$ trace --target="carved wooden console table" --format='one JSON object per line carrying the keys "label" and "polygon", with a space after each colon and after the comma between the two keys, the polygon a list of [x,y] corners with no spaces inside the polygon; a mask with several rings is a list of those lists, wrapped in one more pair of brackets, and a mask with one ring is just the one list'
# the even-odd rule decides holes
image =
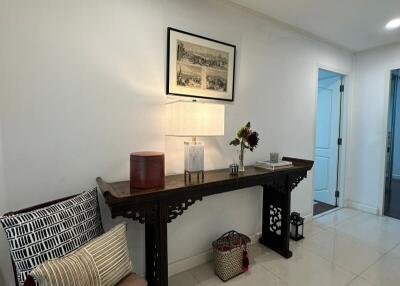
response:
{"label": "carved wooden console table", "polygon": [[259,185],[263,187],[262,234],[259,242],[267,246],[287,258],[291,257],[292,253],[289,249],[291,192],[307,174],[313,165],[313,161],[303,160],[292,158],[283,158],[293,162],[294,167],[282,170],[270,171],[250,166],[246,167],[246,171],[236,176],[231,176],[227,169],[206,171],[204,181],[193,180],[186,183],[183,175],[166,176],[165,185],[162,189],[141,190],[131,189],[129,181],[110,183],[105,182],[101,178],[97,178],[97,182],[111,211],[113,218],[120,216],[133,219],[145,224],[146,248],[146,277],[150,286],[168,286],[167,224],[180,215],[197,201],[201,201],[203,197],[216,194]]}

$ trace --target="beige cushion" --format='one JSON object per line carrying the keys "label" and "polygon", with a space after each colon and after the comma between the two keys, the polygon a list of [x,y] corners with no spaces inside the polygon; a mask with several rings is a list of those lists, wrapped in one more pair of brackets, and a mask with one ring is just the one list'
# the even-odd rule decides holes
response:
{"label": "beige cushion", "polygon": [[50,260],[36,267],[30,274],[40,286],[54,286],[58,285],[69,286],[77,286],[81,285],[90,286],[95,286],[99,285],[106,286],[113,286],[133,271],[132,264],[129,255],[126,236],[126,224],[119,224],[108,232],[90,242],[76,251],[62,258]]}
{"label": "beige cushion", "polygon": [[131,273],[117,284],[117,286],[146,286],[148,285],[146,280],[139,276],[133,273]]}

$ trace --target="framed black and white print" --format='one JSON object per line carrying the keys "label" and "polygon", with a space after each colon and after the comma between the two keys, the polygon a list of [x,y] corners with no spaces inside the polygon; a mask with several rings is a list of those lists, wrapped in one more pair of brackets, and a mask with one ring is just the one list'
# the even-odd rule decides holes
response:
{"label": "framed black and white print", "polygon": [[166,90],[167,94],[171,95],[210,99],[229,101],[233,101],[234,97],[235,51],[236,53],[236,46],[186,32],[171,28],[168,28],[167,76]]}

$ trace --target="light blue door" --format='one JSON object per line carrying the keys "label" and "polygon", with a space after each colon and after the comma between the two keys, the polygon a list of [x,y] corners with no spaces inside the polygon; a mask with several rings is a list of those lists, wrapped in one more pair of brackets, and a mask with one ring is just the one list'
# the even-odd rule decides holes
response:
{"label": "light blue door", "polygon": [[324,79],[319,81],[317,104],[315,160],[313,188],[315,200],[333,205],[337,205],[335,196],[337,176],[338,152],[339,125],[340,111],[340,76]]}

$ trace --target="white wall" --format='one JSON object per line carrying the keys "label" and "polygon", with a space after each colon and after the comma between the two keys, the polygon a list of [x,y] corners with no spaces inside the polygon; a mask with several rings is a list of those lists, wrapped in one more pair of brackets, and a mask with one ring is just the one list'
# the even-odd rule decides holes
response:
{"label": "white wall", "polygon": [[382,212],[382,205],[384,182],[385,158],[388,104],[390,74],[389,70],[400,66],[400,45],[393,45],[355,54],[355,78],[352,107],[350,150],[348,156],[349,167],[348,170],[347,187],[350,191],[346,193],[346,200],[352,205],[358,206],[367,210],[374,212]]}
{"label": "white wall", "polygon": [[[277,151],[282,154],[309,159],[313,159],[315,101],[318,64],[348,71],[352,69],[352,55],[348,52],[308,38],[270,20],[261,18],[228,2],[207,0],[122,1],[24,1],[8,0],[2,2],[0,9],[0,63],[0,105],[2,109],[4,162],[8,209],[16,209],[81,191],[95,185],[95,176],[101,176],[108,180],[128,179],[129,152],[147,149],[166,151],[168,173],[182,172],[183,139],[164,138],[164,91],[166,56],[166,28],[170,26],[237,45],[236,80],[235,102],[226,104],[226,133],[224,137],[206,139],[206,169],[225,167],[231,162],[233,150],[228,145],[238,127],[250,120],[261,137],[260,146],[255,152],[246,154],[247,163],[267,157],[270,151]],[[260,188],[255,188],[206,198],[192,207],[169,226],[169,261],[176,261],[207,250],[212,240],[225,231],[233,228],[248,234],[259,233],[261,223]],[[134,256],[134,263],[138,272],[144,272],[144,230],[142,225],[132,221],[129,225],[130,248]],[[293,193],[293,208],[308,216],[312,213],[312,174]],[[103,216],[107,227],[117,222],[110,219],[108,210],[103,206]],[[0,266],[8,271],[6,258],[2,255]],[[7,247],[3,242],[0,246],[3,252]]]}

